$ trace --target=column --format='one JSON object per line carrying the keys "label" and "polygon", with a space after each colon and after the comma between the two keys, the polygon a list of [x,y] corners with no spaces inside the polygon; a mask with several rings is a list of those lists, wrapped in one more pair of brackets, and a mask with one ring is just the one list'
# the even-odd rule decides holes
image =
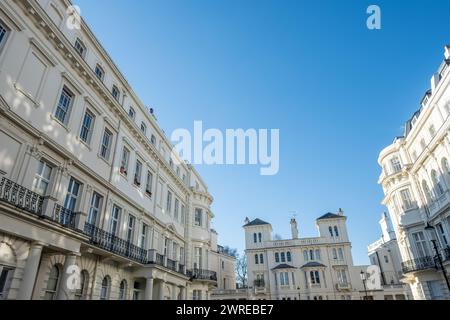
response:
{"label": "column", "polygon": [[22,280],[17,299],[20,300],[31,300],[35,282],[36,280],[38,269],[42,251],[44,245],[41,243],[33,243],[30,248],[23,275]]}
{"label": "column", "polygon": [[[71,253],[66,256],[63,271],[62,275],[61,275],[59,283],[59,287],[56,299],[59,300],[73,300],[76,289],[75,280],[71,278],[75,276],[75,271],[74,266],[76,266],[76,262],[77,254],[75,253]],[[81,279],[77,279],[78,281]]]}
{"label": "column", "polygon": [[174,284],[173,286],[172,284],[172,300],[178,300],[178,286]]}
{"label": "column", "polygon": [[154,279],[152,278],[147,278],[146,281],[145,295],[144,300],[152,300],[153,298],[153,287]]}
{"label": "column", "polygon": [[164,298],[164,291],[165,281],[163,280],[160,281],[159,290],[159,296],[158,300],[163,300]]}
{"label": "column", "polygon": [[181,300],[187,300],[186,295],[186,287],[180,287],[181,296]]}

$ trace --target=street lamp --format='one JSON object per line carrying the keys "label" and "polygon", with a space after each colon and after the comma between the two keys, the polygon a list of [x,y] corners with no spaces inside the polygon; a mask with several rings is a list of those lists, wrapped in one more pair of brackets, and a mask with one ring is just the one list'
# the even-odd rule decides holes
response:
{"label": "street lamp", "polygon": [[442,259],[438,249],[437,241],[436,236],[436,232],[435,227],[431,226],[428,222],[425,228],[433,245],[435,252],[437,258],[439,263],[439,267],[443,273],[443,274],[450,294],[450,283],[448,277],[447,272],[443,265]]}
{"label": "street lamp", "polygon": [[297,287],[299,299],[300,301],[301,299],[300,287]]}
{"label": "street lamp", "polygon": [[366,284],[367,279],[366,278],[366,273],[362,270],[361,269],[360,276],[364,286],[365,294],[365,300],[368,300],[368,296]]}

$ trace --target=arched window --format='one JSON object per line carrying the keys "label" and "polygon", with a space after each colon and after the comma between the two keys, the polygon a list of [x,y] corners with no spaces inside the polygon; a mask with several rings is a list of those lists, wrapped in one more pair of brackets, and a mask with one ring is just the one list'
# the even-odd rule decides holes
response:
{"label": "arched window", "polygon": [[428,201],[431,201],[432,200],[432,196],[430,190],[426,181],[424,179],[422,182],[422,188],[426,197]]}
{"label": "arched window", "polygon": [[285,256],[285,252],[281,252],[281,262],[286,262]]}
{"label": "arched window", "polygon": [[259,257],[260,263],[261,264],[263,264],[264,263],[263,254],[260,254],[260,259]]}
{"label": "arched window", "polygon": [[260,233],[258,233],[259,242],[261,243],[262,241],[262,234]]}
{"label": "arched window", "polygon": [[255,233],[254,232],[253,237],[254,243],[257,243],[257,234]]}
{"label": "arched window", "polygon": [[127,284],[126,280],[122,280],[119,287],[119,300],[126,300],[127,292]]}
{"label": "arched window", "polygon": [[308,258],[308,251],[306,250],[303,251],[304,259],[306,261],[310,260]]}
{"label": "arched window", "polygon": [[100,300],[109,300],[110,288],[110,280],[109,276],[105,276],[102,281],[101,288],[100,296]]}
{"label": "arched window", "polygon": [[289,250],[287,253],[287,261],[290,262],[292,261],[291,253]]}
{"label": "arched window", "polygon": [[80,274],[80,285],[79,289],[76,290],[75,295],[75,299],[78,300],[83,300],[86,298],[86,294],[88,286],[89,280],[89,275],[87,271],[88,270],[82,270]]}
{"label": "arched window", "polygon": [[0,301],[8,298],[9,291],[16,265],[16,256],[14,251],[12,247],[7,244],[3,242],[4,243],[0,243]]}
{"label": "arched window", "polygon": [[316,261],[317,260],[321,260],[320,249],[316,249],[315,252]]}
{"label": "arched window", "polygon": [[446,174],[450,174],[450,168],[448,160],[445,158],[444,157],[441,161],[441,164],[443,172],[448,173]]}
{"label": "arched window", "polygon": [[255,260],[255,264],[258,264],[258,254],[255,254],[254,256]]}
{"label": "arched window", "polygon": [[334,232],[336,237],[339,237],[338,227],[336,226],[334,226]]}
{"label": "arched window", "polygon": [[279,254],[277,251],[275,254],[275,262],[278,263],[280,262],[279,258]]}
{"label": "arched window", "polygon": [[337,260],[337,252],[336,248],[333,248],[332,251],[332,255],[334,260]]}
{"label": "arched window", "polygon": [[434,170],[432,170],[431,175],[431,177],[436,194],[438,196],[442,195],[444,192],[443,188],[440,182],[436,171]]}
{"label": "arched window", "polygon": [[339,248],[338,251],[338,255],[340,260],[343,260],[344,259],[343,252],[342,248]]}
{"label": "arched window", "polygon": [[54,300],[56,297],[56,295],[58,287],[60,274],[59,267],[56,265],[54,265],[51,270],[49,276],[46,289],[45,292],[45,300]]}
{"label": "arched window", "polygon": [[330,236],[333,237],[333,230],[331,226],[330,225],[328,229],[329,229]]}
{"label": "arched window", "polygon": [[310,260],[314,260],[314,250],[309,250],[309,252]]}

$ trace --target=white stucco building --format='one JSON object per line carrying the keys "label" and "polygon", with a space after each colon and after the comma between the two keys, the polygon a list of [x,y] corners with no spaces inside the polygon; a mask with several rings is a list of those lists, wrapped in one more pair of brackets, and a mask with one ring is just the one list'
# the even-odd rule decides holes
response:
{"label": "white stucco building", "polygon": [[[337,213],[328,213],[318,218],[316,222],[319,235],[317,237],[299,238],[296,219],[291,220],[292,238],[287,240],[277,240],[272,238],[272,228],[269,223],[258,219],[251,221],[247,220],[243,227],[245,231],[246,251],[248,262],[248,280],[252,299],[327,300],[345,300],[362,299],[365,295],[364,284],[360,276],[361,271],[365,272],[367,266],[354,266],[351,250],[351,243],[348,237],[346,222],[346,217],[341,210]],[[382,290],[375,295],[371,292],[369,297],[375,299],[384,299]]]}
{"label": "white stucco building", "polygon": [[[157,123],[153,113],[138,98],[120,71],[83,20],[80,29],[67,27],[67,8],[72,4],[67,0],[0,0],[0,299],[209,299],[212,291],[234,288],[234,259],[217,244],[217,234],[209,226],[214,216],[211,210],[212,198],[205,183],[193,167],[184,163],[171,149],[171,144]],[[80,284],[74,289],[70,284],[74,265],[78,268]]]}
{"label": "white stucco building", "polygon": [[379,222],[382,233],[381,238],[368,246],[368,254],[371,264],[380,267],[380,279],[384,294],[385,300],[408,299],[412,299],[412,297],[409,286],[400,281],[403,276],[400,253],[395,234],[392,228],[389,216],[385,213],[383,213]]}
{"label": "white stucco building", "polygon": [[[450,299],[449,292],[437,253],[449,278],[450,264],[450,251],[449,247],[450,227],[450,142],[449,138],[450,120],[450,93],[449,82],[450,47],[446,45],[444,60],[431,80],[431,89],[426,92],[420,103],[420,107],[406,123],[403,135],[394,139],[393,143],[380,152],[378,161],[382,169],[379,181],[383,189],[385,196],[382,202],[389,210],[400,251],[403,275],[401,281],[410,285],[414,299]],[[429,224],[432,230],[424,229]],[[435,240],[436,250],[431,240]]]}

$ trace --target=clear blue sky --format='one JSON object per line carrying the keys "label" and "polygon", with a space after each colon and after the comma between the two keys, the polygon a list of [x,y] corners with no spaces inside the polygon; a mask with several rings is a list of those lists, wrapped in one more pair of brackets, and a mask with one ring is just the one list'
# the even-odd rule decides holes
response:
{"label": "clear blue sky", "polygon": [[[384,208],[380,203],[383,193],[377,182],[380,171],[377,162],[378,153],[402,132],[402,125],[418,107],[420,99],[429,86],[431,76],[443,59],[443,46],[450,42],[450,1],[375,1],[351,0],[342,1],[192,0],[127,1],[111,0],[75,0],[82,10],[83,16],[145,104],[154,107],[161,127],[168,133],[177,128],[192,129],[194,120],[203,120],[205,127],[222,128],[280,128],[280,170],[277,176],[260,176],[258,166],[197,166],[215,198],[213,209],[216,217],[212,225],[219,233],[221,243],[243,250],[244,235],[241,227],[245,217],[260,218],[272,223],[275,232],[290,237],[289,219],[293,210],[298,211],[300,236],[316,236],[315,219],[326,212],[343,208],[347,216],[355,263],[368,263],[366,246],[380,236],[378,221]],[[370,32],[366,27],[366,8],[371,4],[378,4],[382,11],[382,30]]]}

